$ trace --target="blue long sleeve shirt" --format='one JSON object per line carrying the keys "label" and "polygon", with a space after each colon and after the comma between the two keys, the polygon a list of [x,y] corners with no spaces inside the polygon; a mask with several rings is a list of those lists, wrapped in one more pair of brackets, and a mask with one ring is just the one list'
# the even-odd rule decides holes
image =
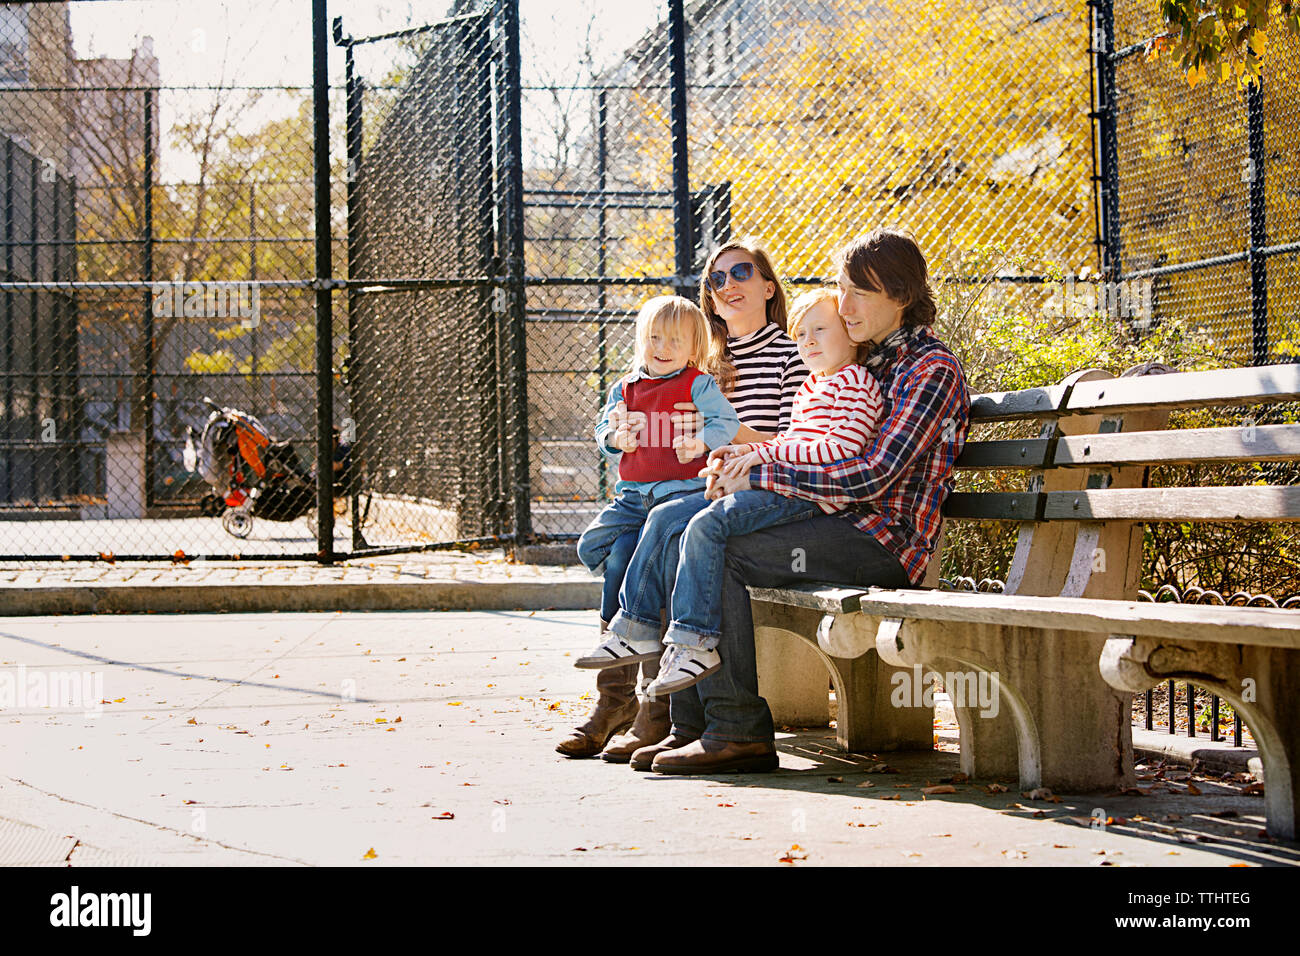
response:
{"label": "blue long sleeve shirt", "polygon": [[[735,410],[723,394],[712,376],[702,373],[693,380],[691,390],[691,400],[699,412],[703,425],[696,435],[711,451],[730,442],[739,431],[740,421]],[[668,376],[653,376],[642,368],[616,382],[612,387],[595,430],[596,441],[602,455],[617,463],[622,453],[610,444],[613,436],[610,417],[618,403],[624,401],[623,385],[642,379],[665,379],[680,374],[680,370]],[[703,478],[658,480],[654,481],[616,481],[615,494],[631,490],[659,498],[680,491],[695,491],[704,489],[706,482]]]}

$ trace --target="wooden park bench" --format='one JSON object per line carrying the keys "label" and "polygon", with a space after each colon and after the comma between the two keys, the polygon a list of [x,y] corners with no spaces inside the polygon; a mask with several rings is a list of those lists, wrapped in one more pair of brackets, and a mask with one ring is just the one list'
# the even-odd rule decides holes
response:
{"label": "wooden park bench", "polygon": [[[1020,530],[1008,578],[1001,592],[937,590],[940,555],[935,553],[922,589],[887,589],[816,585],[790,589],[751,589],[761,688],[778,723],[801,725],[828,722],[827,667],[837,696],[837,742],[851,752],[931,748],[933,709],[908,698],[907,687],[927,671],[950,674],[968,690],[981,680],[998,688],[996,713],[949,687],[959,726],[962,771],[972,776],[1018,775],[1021,788],[1050,787],[1066,791],[1123,789],[1134,784],[1130,696],[1169,678],[1192,681],[1228,700],[1252,731],[1263,761],[1269,834],[1295,840],[1300,779],[1300,611],[1139,602],[1138,594],[1145,523],[1300,521],[1300,486],[1145,487],[1149,466],[1300,460],[1300,424],[1167,429],[1171,410],[1286,402],[1300,398],[1300,364],[1218,371],[1160,374],[1161,367],[1144,367],[1117,378],[1096,370],[1074,374],[1057,386],[973,397],[972,433],[956,466],[961,471],[1027,470],[1024,492],[953,493],[944,506],[945,521],[1016,521]],[[1016,421],[1039,424],[1037,438],[974,441],[979,425]]]}

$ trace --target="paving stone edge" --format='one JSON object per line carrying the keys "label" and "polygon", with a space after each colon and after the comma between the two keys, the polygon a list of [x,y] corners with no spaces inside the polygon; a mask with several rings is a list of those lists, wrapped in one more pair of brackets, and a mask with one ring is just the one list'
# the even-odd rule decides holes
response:
{"label": "paving stone edge", "polygon": [[388,583],[368,582],[189,584],[82,586],[58,585],[0,588],[0,616],[32,616],[57,614],[267,612],[420,610],[578,610],[598,607],[600,598],[600,581],[558,581],[536,582],[523,581],[493,582],[436,581]]}

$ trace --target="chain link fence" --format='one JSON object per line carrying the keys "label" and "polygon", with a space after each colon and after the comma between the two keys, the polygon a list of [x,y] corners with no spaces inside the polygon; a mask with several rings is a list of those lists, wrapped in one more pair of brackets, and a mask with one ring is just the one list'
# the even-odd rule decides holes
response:
{"label": "chain link fence", "polygon": [[[285,486],[311,483],[316,396],[309,284],[313,273],[310,25],[298,3],[274,2],[204,14],[166,3],[57,3],[0,5],[0,133],[5,285],[0,293],[0,369],[4,388],[0,455],[0,550],[7,558],[316,553],[303,509],[243,540],[226,533],[213,500],[218,490],[262,487],[269,502],[277,473]],[[204,400],[252,415],[283,448],[264,477],[222,447],[223,488],[208,484],[186,461],[187,438],[200,439],[212,409]],[[303,37],[301,57],[274,56],[286,24]]]}
{"label": "chain link fence", "polygon": [[[362,554],[479,541],[576,536],[607,498],[616,477],[596,451],[591,429],[610,386],[628,368],[637,306],[664,291],[698,296],[698,273],[711,248],[731,237],[758,236],[793,294],[832,279],[831,252],[859,231],[884,222],[911,229],[930,257],[941,299],[940,331],[963,359],[976,392],[1052,383],[1080,366],[1123,367],[1152,359],[1187,368],[1294,360],[1300,57],[1294,37],[1276,36],[1260,93],[1188,84],[1167,59],[1149,60],[1142,42],[1160,31],[1153,5],[1137,0],[951,0],[919,7],[899,0],[699,0],[608,5],[588,0],[444,0],[338,9],[333,23],[296,2],[229,2],[206,19],[171,3],[0,5],[0,109],[5,188],[0,518],[0,550],[6,556]],[[327,166],[313,152],[312,29],[328,28]],[[999,576],[1009,537],[991,532],[958,552],[964,574]],[[1210,571],[1165,560],[1156,541],[1150,573],[1194,583]],[[332,486],[334,529],[313,510],[322,484]],[[332,483],[316,477],[317,449],[332,450]],[[1260,563],[1274,562],[1291,541],[1277,530]],[[332,329],[331,349],[317,349],[317,328]],[[1293,568],[1268,585],[1295,590]],[[319,184],[329,216],[315,216]]]}

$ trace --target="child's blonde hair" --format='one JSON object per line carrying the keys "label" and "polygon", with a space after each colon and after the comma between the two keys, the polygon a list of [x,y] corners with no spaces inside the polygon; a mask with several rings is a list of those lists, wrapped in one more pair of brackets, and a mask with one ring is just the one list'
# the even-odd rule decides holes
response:
{"label": "child's blonde hair", "polygon": [[[830,287],[820,287],[800,294],[791,304],[788,332],[791,339],[796,339],[800,326],[811,310],[822,302],[831,301],[836,304],[836,314],[847,334],[847,325],[838,310],[838,290]],[[855,351],[855,362],[860,365],[871,343],[859,343]]]}
{"label": "child's blonde hair", "polygon": [[707,374],[714,374],[719,364],[720,354],[708,320],[702,310],[689,300],[679,296],[664,295],[652,298],[643,304],[636,319],[636,341],[632,367],[634,371],[646,367],[651,335],[657,330],[669,335],[677,334],[690,342],[688,363]]}

